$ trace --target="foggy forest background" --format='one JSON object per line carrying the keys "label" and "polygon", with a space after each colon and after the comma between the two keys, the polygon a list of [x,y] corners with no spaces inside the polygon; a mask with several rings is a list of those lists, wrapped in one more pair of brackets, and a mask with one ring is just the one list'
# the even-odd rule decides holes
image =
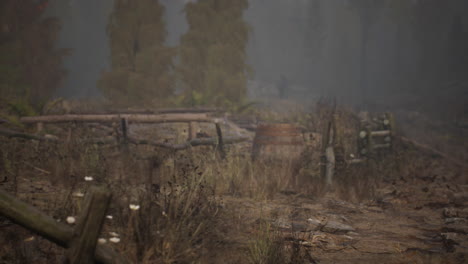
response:
{"label": "foggy forest background", "polygon": [[252,101],[280,97],[278,86],[282,79],[287,81],[287,91],[284,99],[309,103],[321,97],[334,97],[344,103],[366,108],[376,105],[430,112],[444,118],[467,115],[468,70],[468,1],[460,0],[202,0],[195,1],[183,0],[80,0],[0,0],[0,99],[2,107],[12,106],[23,115],[37,114],[48,100],[59,97],[74,98],[101,98],[119,107],[143,106],[147,107],[212,105],[230,108]]}

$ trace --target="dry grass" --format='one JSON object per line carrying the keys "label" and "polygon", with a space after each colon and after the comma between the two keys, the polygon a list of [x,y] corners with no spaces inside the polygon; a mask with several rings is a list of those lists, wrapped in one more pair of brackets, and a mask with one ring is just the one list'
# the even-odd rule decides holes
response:
{"label": "dry grass", "polygon": [[298,237],[297,233],[291,232],[291,231],[286,234],[276,229],[267,222],[261,222],[257,228],[257,232],[252,237],[249,243],[248,250],[249,263],[254,264],[292,264],[313,263],[315,262],[311,256],[309,251],[301,244],[301,241],[306,241]]}
{"label": "dry grass", "polygon": [[286,263],[286,258],[285,245],[283,239],[280,234],[276,231],[272,230],[272,227],[268,224],[262,224],[255,235],[253,239],[250,241],[248,255],[250,264],[279,264]]}
{"label": "dry grass", "polygon": [[[57,219],[64,219],[70,215],[77,215],[80,210],[80,198],[73,197],[73,193],[86,191],[90,184],[106,184],[113,190],[113,199],[108,214],[113,216],[113,220],[105,222],[102,237],[109,238],[109,232],[118,232],[121,242],[114,245],[134,263],[199,263],[218,237],[218,222],[223,209],[219,198],[226,195],[264,200],[272,199],[280,192],[300,193],[317,197],[323,195],[326,189],[320,175],[320,149],[315,146],[309,146],[299,162],[252,161],[250,155],[234,149],[228,152],[228,159],[221,159],[213,149],[201,147],[178,153],[174,153],[144,146],[99,145],[84,142],[97,132],[87,127],[73,127],[74,136],[68,144],[39,143],[16,140],[2,141],[0,175],[9,179],[4,188],[16,193],[28,202],[33,203]],[[298,245],[286,243],[270,226],[262,226],[249,245],[249,262],[254,263],[300,263],[304,258]],[[336,178],[334,189],[341,197],[352,197],[357,200],[370,198],[379,178],[371,178],[379,168],[377,164],[373,170],[368,167],[352,169]],[[321,121],[327,113],[324,109],[310,114],[303,115],[296,113],[293,119],[314,132],[321,132],[325,123]],[[44,188],[51,194],[39,203],[34,186],[43,181],[48,182]],[[49,133],[66,137],[67,129],[51,127]],[[55,258],[44,253],[35,253],[41,255],[46,263],[55,263]],[[349,154],[355,142],[351,136],[344,147]],[[346,133],[352,134],[353,126],[352,122],[345,125]],[[139,210],[130,210],[129,204],[140,205]],[[92,182],[84,182],[84,176],[94,177]],[[345,116],[347,112],[343,110],[341,115]]]}
{"label": "dry grass", "polygon": [[[27,142],[16,140],[2,142],[1,176],[8,177],[2,188],[14,193],[27,202],[35,205],[55,218],[63,220],[68,216],[75,216],[79,213],[82,198],[74,197],[74,193],[85,193],[91,184],[107,184],[113,192],[113,199],[108,214],[113,216],[112,220],[105,220],[102,236],[110,239],[109,232],[117,232],[121,240],[116,246],[134,263],[192,263],[197,261],[206,249],[206,244],[213,235],[219,208],[213,189],[206,182],[205,175],[188,161],[174,156],[172,166],[167,167],[167,160],[162,163],[150,150],[138,150],[132,147],[127,151],[115,146],[105,146],[82,143],[87,138],[76,135],[81,140],[73,140],[66,144]],[[49,255],[36,252],[44,259],[44,263],[55,263]],[[130,203],[141,206],[139,210],[134,211],[129,208]],[[83,177],[92,177],[94,181],[86,182]],[[20,251],[14,258],[23,259]],[[83,130],[81,135],[86,135],[90,131]],[[42,194],[47,193],[47,197]]]}

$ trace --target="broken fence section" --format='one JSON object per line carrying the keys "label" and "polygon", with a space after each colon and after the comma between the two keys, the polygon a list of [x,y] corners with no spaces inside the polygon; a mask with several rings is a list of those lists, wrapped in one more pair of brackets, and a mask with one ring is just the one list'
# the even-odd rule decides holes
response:
{"label": "broken fence section", "polygon": [[67,249],[66,258],[66,263],[73,264],[88,264],[96,262],[106,264],[125,264],[130,263],[110,247],[106,245],[97,244],[97,241],[111,196],[111,192],[105,187],[97,187],[95,186],[90,188],[89,192],[85,199],[84,209],[78,217],[77,225],[73,228],[59,222],[32,206],[17,199],[4,191],[0,190],[0,214],[17,224],[22,226]]}

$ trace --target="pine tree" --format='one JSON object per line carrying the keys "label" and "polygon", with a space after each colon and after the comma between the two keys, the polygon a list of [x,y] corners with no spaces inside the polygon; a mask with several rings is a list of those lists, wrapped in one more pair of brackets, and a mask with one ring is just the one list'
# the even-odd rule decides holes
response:
{"label": "pine tree", "polygon": [[42,15],[47,1],[27,0],[1,0],[0,5],[0,97],[3,102],[20,102],[34,106],[38,108],[51,97],[61,83],[65,75],[62,60],[68,51],[56,48],[56,41],[60,27],[59,19],[49,17],[44,19]]}
{"label": "pine tree", "polygon": [[164,8],[157,0],[115,0],[114,10],[111,15],[108,27],[108,34],[110,39],[111,61],[111,68],[110,72],[104,72],[98,86],[107,98],[118,105],[137,105],[154,106],[164,101],[173,93],[173,78],[172,74],[174,50],[164,46],[166,34],[163,18]]}
{"label": "pine tree", "polygon": [[248,6],[248,0],[200,0],[196,2],[190,2],[186,5],[185,10],[189,28],[188,32],[182,37],[179,51],[180,61],[177,71],[184,87],[187,103],[192,105],[199,104],[207,105],[212,104],[216,105],[237,104],[246,97],[246,85],[249,68],[246,64],[246,47],[249,29],[243,18],[243,12]]}

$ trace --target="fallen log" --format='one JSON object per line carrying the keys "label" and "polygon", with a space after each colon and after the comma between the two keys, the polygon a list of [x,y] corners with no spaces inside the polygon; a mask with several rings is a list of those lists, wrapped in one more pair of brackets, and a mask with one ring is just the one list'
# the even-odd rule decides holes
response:
{"label": "fallen log", "polygon": [[213,122],[213,120],[207,113],[175,113],[171,114],[107,114],[85,115],[72,114],[60,115],[35,116],[33,117],[23,117],[19,120],[25,124],[40,123],[55,123],[78,122],[108,123],[119,122],[124,119],[131,123],[163,123],[186,122]]}

